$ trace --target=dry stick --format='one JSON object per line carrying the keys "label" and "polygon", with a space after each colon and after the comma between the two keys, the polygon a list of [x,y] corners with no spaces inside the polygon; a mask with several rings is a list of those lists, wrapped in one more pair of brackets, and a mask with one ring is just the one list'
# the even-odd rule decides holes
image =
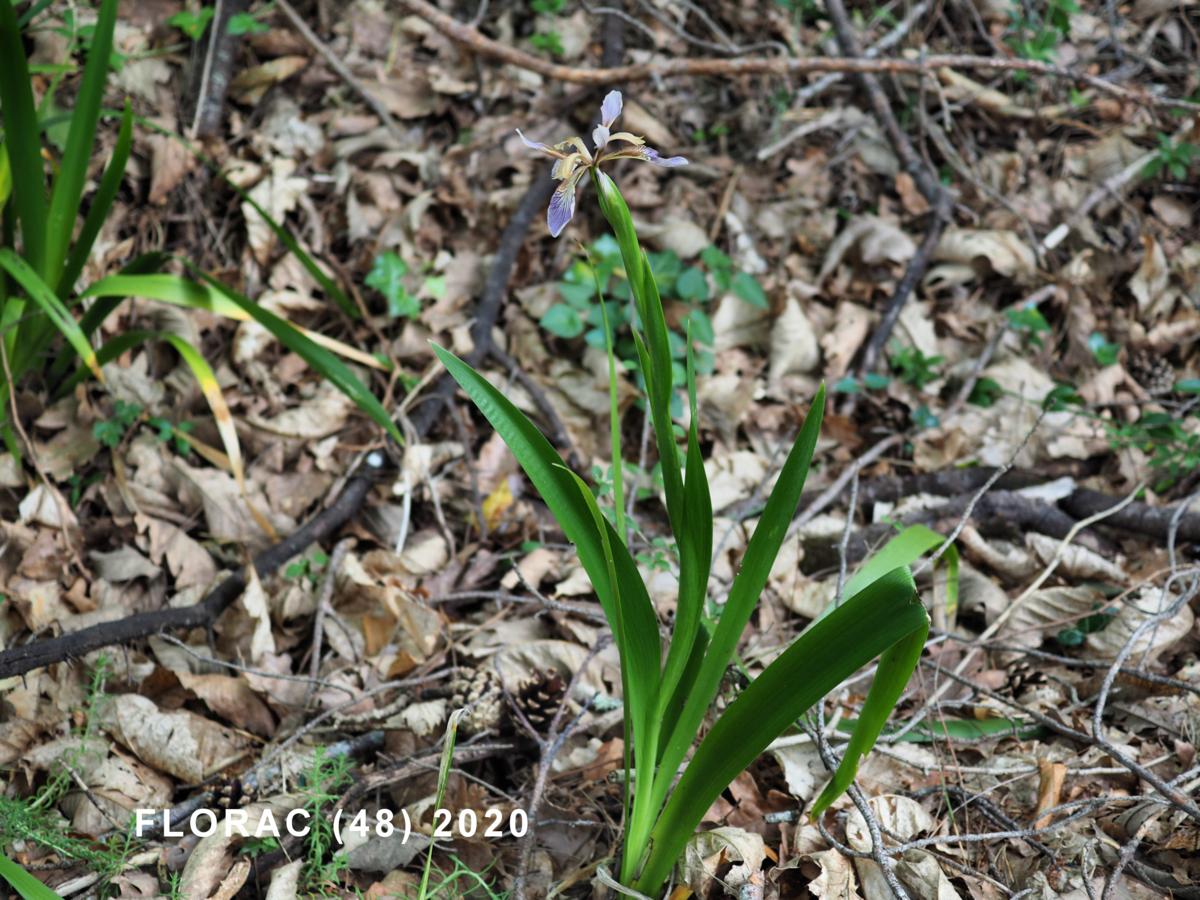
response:
{"label": "dry stick", "polygon": [[[1133,771],[1130,759],[1104,736],[1103,715],[1111,690],[1123,663],[1127,660],[1142,635],[1165,619],[1174,615],[1196,595],[1200,582],[1195,569],[1190,572],[1192,580],[1189,589],[1181,593],[1174,603],[1167,604],[1167,597],[1174,582],[1184,577],[1184,572],[1176,572],[1165,582],[1160,595],[1159,612],[1146,618],[1129,636],[1106,673],[1096,701],[1091,724],[1093,737],[1097,745],[1116,761]],[[1102,889],[1101,900],[1110,900],[1123,870],[1132,860],[1143,830],[1139,828],[1120,852],[1117,863]],[[1200,821],[1200,809],[1191,803],[1187,795],[1166,782],[1150,780],[1151,785],[1184,812]],[[1150,823],[1147,818],[1143,828]]]}
{"label": "dry stick", "polygon": [[[899,881],[895,871],[895,864],[883,841],[881,828],[868,801],[856,784],[851,784],[847,793],[863,817],[872,841],[871,856],[882,871],[885,880],[895,900],[909,900],[909,895]],[[856,511],[859,485],[858,471],[854,470],[851,483],[851,495],[849,503],[846,524],[839,547],[839,568],[837,588],[834,600],[835,606],[841,604],[846,576],[846,549]],[[823,763],[830,772],[835,772],[839,762],[835,756],[825,733],[824,698],[817,703],[817,725],[809,731],[816,744]]]}
{"label": "dry stick", "polygon": [[[883,52],[899,44],[910,31],[916,22],[927,11],[927,3],[923,0],[913,6],[904,19],[876,43],[867,48],[863,54],[863,58],[876,58]],[[839,72],[832,72],[822,76],[809,85],[797,92],[793,106],[804,107],[814,98],[841,80],[845,76]],[[761,149],[755,157],[760,161],[767,159],[809,132],[814,123],[810,122],[800,126],[775,142]]]}
{"label": "dry stick", "polygon": [[338,573],[354,539],[346,537],[337,543],[330,556],[318,599],[313,628],[312,655],[310,662],[310,679],[306,697],[306,702],[311,696],[319,675],[323,644],[325,614],[329,608]]}
{"label": "dry stick", "polygon": [[385,106],[353,75],[347,66],[312,30],[287,0],[277,0],[277,5],[302,38],[321,56],[335,73],[367,104],[397,142],[401,144],[404,140],[404,134]]}
{"label": "dry stick", "polygon": [[[889,850],[883,842],[882,829],[869,803],[855,783],[846,791],[866,823],[872,842],[870,853],[861,856],[872,860],[878,865],[895,900],[910,900],[909,895],[899,881],[895,871],[894,851]],[[822,762],[828,771],[835,772],[840,761],[836,758],[822,727],[810,728],[806,727],[817,747]],[[823,822],[819,822],[821,833],[835,848],[845,855],[860,855],[853,851],[848,851],[825,830]]]}
{"label": "dry stick", "polygon": [[601,86],[679,76],[738,77],[748,75],[791,75],[833,72],[860,74],[923,74],[946,68],[1029,73],[1079,83],[1133,103],[1200,111],[1200,103],[1160,97],[1144,91],[1127,88],[1099,77],[1031,60],[958,54],[934,54],[918,59],[896,58],[881,59],[832,57],[708,59],[704,58],[679,58],[622,66],[583,68],[554,63],[495,40],[442,12],[427,0],[398,0],[399,4],[419,16],[439,32],[477,53],[542,75],[556,81]]}
{"label": "dry stick", "polygon": [[[146,612],[0,652],[0,678],[21,674],[37,668],[78,656],[109,645],[127,643],[168,629],[210,627],[224,610],[240,596],[246,584],[246,574],[234,571],[202,600],[190,606]],[[373,483],[372,474],[383,466],[383,454],[373,452],[366,459],[367,474],[357,475],[348,482],[336,500],[288,537],[259,554],[252,563],[259,575],[266,576],[310,545],[333,534],[359,510]]]}
{"label": "dry stick", "polygon": [[[1038,724],[1055,733],[1086,745],[1099,746],[1130,772],[1154,787],[1166,801],[1200,822],[1200,808],[1187,795],[1153,773],[1150,769],[1118,752],[1114,753],[1111,745],[1097,740],[1090,734],[1065,725],[1057,719],[1017,702],[1001,693],[982,686],[965,677],[958,672],[942,666],[931,660],[922,658],[920,663],[953,681],[1011,708],[1018,710]],[[1056,809],[1042,811],[1042,815],[1052,815]],[[1102,798],[1106,800],[1133,798]]]}
{"label": "dry stick", "polygon": [[238,36],[230,33],[228,24],[233,15],[242,11],[245,4],[244,0],[215,0],[215,12],[209,25],[203,63],[200,71],[196,102],[191,131],[192,139],[208,137],[218,130],[225,104],[225,97],[232,79],[232,72],[235,61]]}
{"label": "dry stick", "polygon": [[[879,323],[864,350],[859,368],[860,377],[872,371],[899,318],[902,308],[924,273],[939,242],[943,229],[953,216],[953,201],[950,194],[916,151],[896,118],[891,104],[879,83],[873,76],[864,72],[859,74],[859,79],[868,98],[875,117],[884,131],[903,169],[910,175],[930,206],[932,215],[923,240],[888,302]],[[863,54],[858,39],[853,30],[842,0],[827,0],[827,6],[841,52],[847,57],[861,58]]]}

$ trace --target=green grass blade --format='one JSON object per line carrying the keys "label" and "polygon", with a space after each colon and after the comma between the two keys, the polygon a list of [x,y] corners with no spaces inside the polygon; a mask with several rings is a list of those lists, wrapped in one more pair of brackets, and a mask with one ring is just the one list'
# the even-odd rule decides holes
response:
{"label": "green grass blade", "polygon": [[11,0],[0,0],[0,59],[5,60],[0,66],[0,109],[14,186],[14,208],[20,225],[25,254],[35,271],[42,271],[46,255],[47,198],[40,149],[40,131],[33,99],[30,76],[19,27]]}
{"label": "green grass blade", "polygon": [[643,846],[654,823],[656,808],[651,805],[658,740],[657,699],[660,655],[656,621],[638,621],[637,610],[645,608],[637,599],[645,590],[635,563],[602,513],[586,483],[576,473],[570,472],[580,499],[590,514],[601,541],[612,597],[615,620],[611,622],[620,652],[627,719],[632,726],[633,757],[635,772],[633,805],[627,828],[625,861],[631,861],[641,854],[635,849]]}
{"label": "green grass blade", "polygon": [[319,374],[330,382],[349,398],[400,445],[404,443],[403,438],[390,416],[374,395],[336,355],[318,345],[285,320],[268,311],[244,296],[193,267],[193,273],[206,284],[222,294],[268,331],[287,348],[301,357]]}
{"label": "green grass blade", "polygon": [[682,678],[693,652],[701,624],[712,557],[713,540],[711,495],[699,443],[694,357],[688,333],[687,374],[690,417],[686,463],[686,479],[683,486],[682,515],[683,531],[676,534],[680,555],[680,578],[675,624],[663,674],[659,712],[660,718],[666,717],[668,708],[683,705],[673,702],[676,691],[690,692],[692,686]]}
{"label": "green grass blade", "polygon": [[[574,478],[560,456],[527,417],[485,378],[452,353],[433,343],[434,351],[451,375],[509,447],[570,542],[576,546],[582,565],[589,577],[610,623],[617,623],[619,614],[612,598],[603,541],[586,503],[580,498]],[[657,648],[657,619],[643,585],[632,597],[627,597],[620,614],[628,617],[633,627],[642,632],[650,630]],[[655,650],[655,666],[659,655]]]}
{"label": "green grass blade", "polygon": [[673,387],[673,373],[665,317],[657,286],[645,255],[640,246],[628,207],[612,179],[601,171],[596,178],[601,208],[616,237],[645,341],[634,331],[649,406],[659,452],[668,512],[673,531],[677,536],[682,529],[682,482],[670,411],[670,400]]}
{"label": "green grass blade", "polygon": [[877,578],[898,567],[909,565],[925,553],[938,547],[945,542],[944,536],[923,525],[917,524],[908,526],[895,535],[863,564],[846,585],[844,592],[846,596],[853,595]]}
{"label": "green grass blade", "polygon": [[[885,655],[870,694],[871,716],[855,746],[856,750],[873,741],[880,716],[885,719],[890,707],[883,707],[902,690],[928,630],[928,618],[916,593],[911,574],[903,568],[887,573],[856,594],[789,646],[728,708],[701,743],[653,829],[651,854],[634,888],[655,897],[710,804],[730,782],[801,715],[855,671],[881,653]],[[848,753],[843,765],[851,777],[858,758]]]}
{"label": "green grass blade", "polygon": [[608,367],[611,465],[612,472],[614,519],[615,529],[622,543],[626,544],[626,530],[624,496],[623,455],[622,455],[617,362],[613,344],[613,335],[596,268],[592,265],[592,272],[601,313]]}
{"label": "green grass blade", "polygon": [[[163,273],[123,273],[103,278],[93,283],[81,294],[81,298],[114,299],[118,301],[132,297],[155,300],[193,309],[203,310],[234,319],[244,321],[251,318],[245,309],[212,283],[202,283],[173,274]],[[90,333],[102,320],[85,313],[81,326]]]}
{"label": "green grass blade", "polygon": [[88,258],[95,240],[107,217],[122,181],[132,145],[132,110],[127,100],[121,119],[117,140],[88,211],[79,235],[72,248],[58,285],[59,296],[65,298],[72,290]]}
{"label": "green grass blade", "polygon": [[100,381],[104,380],[96,359],[96,353],[65,305],[27,262],[9,248],[0,248],[0,267],[7,271],[24,289],[30,300],[41,309],[54,326],[67,340],[83,362]]}
{"label": "green grass blade", "polygon": [[[143,330],[133,330],[117,334],[96,351],[96,362],[101,368],[131,349],[156,338],[157,332]],[[92,373],[85,365],[79,365],[73,373],[56,388],[54,397],[58,399],[68,394]]]}
{"label": "green grass blade", "polygon": [[214,372],[209,364],[192,344],[176,334],[163,332],[156,335],[157,339],[167,342],[178,352],[185,363],[191,370],[212,413],[235,479],[242,494],[246,494],[243,463],[239,441],[233,419]]}
{"label": "green grass blade", "polygon": [[[810,810],[810,815],[814,820],[852,783],[861,758],[873,747],[889,716],[917,665],[928,634],[928,618],[921,607],[923,623],[883,652],[867,698],[838,768],[830,782],[816,800]],[[907,574],[911,585],[911,574],[905,569],[896,570]],[[881,583],[892,576],[886,575],[875,583]]]}
{"label": "green grass blade", "polygon": [[[818,391],[751,538],[698,674],[663,752],[663,767],[668,771],[675,771],[685,756],[719,687],[722,676],[764,587],[799,501],[819,432],[824,410],[825,390],[823,384]],[[655,788],[659,792],[658,805],[664,801],[668,779],[660,779]]]}
{"label": "green grass blade", "polygon": [[46,255],[41,274],[47,283],[59,288],[63,265],[74,230],[91,155],[108,73],[117,9],[117,0],[101,0],[99,11],[72,116],[65,149],[52,191],[47,222]]}
{"label": "green grass blade", "polygon": [[325,292],[347,316],[353,319],[360,319],[360,312],[353,302],[346,294],[320,267],[309,253],[302,247],[289,230],[275,220],[266,210],[245,191],[226,177],[225,182],[233,187],[244,202],[249,203],[262,218],[287,250],[292,253]]}
{"label": "green grass blade", "polygon": [[[62,900],[61,896],[26,871],[19,865],[0,854],[0,876],[25,900]],[[7,0],[0,0],[0,3],[7,3]]]}
{"label": "green grass blade", "polygon": [[2,214],[12,193],[13,186],[11,165],[9,159],[7,146],[0,140],[0,214]]}
{"label": "green grass blade", "polygon": [[[467,709],[456,709],[449,716],[445,733],[443,750],[439,766],[434,809],[441,808],[445,795],[453,759],[458,727],[461,719],[466,713]],[[418,900],[425,900],[429,896],[428,889],[435,843],[432,839],[429,844],[417,895]]]}

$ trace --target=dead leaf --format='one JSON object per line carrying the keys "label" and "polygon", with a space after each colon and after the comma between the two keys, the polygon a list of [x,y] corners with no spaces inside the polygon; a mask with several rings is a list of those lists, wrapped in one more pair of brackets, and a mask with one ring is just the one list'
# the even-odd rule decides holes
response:
{"label": "dead leaf", "polygon": [[[308,179],[293,175],[297,166],[296,160],[280,157],[272,160],[269,174],[249,190],[249,196],[257,203],[277,222],[282,222],[290,212],[296,208],[300,198],[308,190]],[[275,233],[267,222],[249,202],[244,202],[241,207],[247,230],[247,240],[255,258],[260,265],[266,266],[270,261],[277,239]]]}
{"label": "dead leaf", "polygon": [[247,582],[241,596],[241,605],[254,623],[254,629],[251,641],[251,660],[256,666],[266,654],[275,654],[275,647],[271,621],[269,600],[254,566],[246,566]]}
{"label": "dead leaf", "polygon": [[783,312],[777,317],[771,330],[771,344],[769,370],[769,381],[777,382],[786,375],[811,372],[820,363],[820,352],[816,336],[812,326],[796,298],[792,297],[786,301]]}
{"label": "dead leaf", "polygon": [[241,758],[249,743],[232,731],[198,715],[185,710],[169,712],[161,710],[149,699],[135,694],[122,694],[115,697],[104,711],[104,726],[111,736],[144,762],[183,781],[194,784]]}
{"label": "dead leaf", "polygon": [[1137,301],[1139,312],[1151,320],[1157,319],[1170,313],[1175,306],[1176,293],[1168,290],[1169,278],[1169,267],[1162,247],[1150,234],[1142,235],[1143,255],[1139,267],[1129,282],[1129,289]]}
{"label": "dead leaf", "polygon": [[730,887],[735,889],[749,880],[750,876],[759,871],[766,857],[764,841],[761,835],[733,827],[721,827],[693,835],[685,847],[682,861],[679,863],[681,879],[687,882],[697,895],[704,896],[713,884],[718,869],[723,863],[737,861],[741,864],[730,869],[722,881]]}
{"label": "dead leaf", "polygon": [[[1143,630],[1133,645],[1131,657],[1147,664],[1190,632],[1195,622],[1195,615],[1187,603],[1179,604],[1179,596],[1157,587],[1139,589],[1120,604],[1116,616],[1101,630],[1088,633],[1085,644],[1091,653],[1103,659],[1113,659],[1131,639],[1135,631],[1152,616],[1157,619],[1154,625]],[[1173,614],[1169,611],[1176,605],[1180,606]]]}
{"label": "dead leaf", "polygon": [[1003,230],[969,229],[947,229],[943,234],[933,255],[933,260],[962,264],[978,268],[983,264],[997,274],[1021,283],[1029,280],[1036,274],[1037,263],[1035,254],[1015,232]]}
{"label": "dead leaf", "polygon": [[231,97],[238,102],[248,105],[254,105],[260,102],[268,89],[292,77],[306,67],[309,61],[307,57],[291,55],[278,57],[256,66],[239,71],[230,84]]}
{"label": "dead leaf", "polygon": [[89,556],[95,565],[97,574],[102,578],[110,582],[119,583],[131,581],[138,578],[157,578],[162,570],[131,546],[125,545],[111,552],[92,551]]}
{"label": "dead leaf", "polygon": [[885,263],[905,263],[916,253],[916,244],[911,237],[895,224],[872,215],[862,215],[853,219],[831,243],[817,277],[818,282],[824,281],[852,250],[857,250],[857,260],[867,266]]}
{"label": "dead leaf", "polygon": [[217,674],[195,675],[185,671],[174,671],[183,687],[195,694],[217,715],[228,720],[240,728],[263,737],[269,737],[274,734],[276,723],[268,707],[245,681],[237,677]]}

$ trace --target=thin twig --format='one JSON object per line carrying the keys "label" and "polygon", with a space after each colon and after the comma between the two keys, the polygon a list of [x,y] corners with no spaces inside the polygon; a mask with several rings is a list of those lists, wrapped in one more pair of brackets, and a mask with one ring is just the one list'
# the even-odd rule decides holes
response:
{"label": "thin twig", "polygon": [[963,54],[928,55],[920,59],[895,58],[877,59],[864,58],[812,57],[714,59],[700,58],[675,58],[631,65],[582,68],[555,63],[532,55],[510,45],[492,39],[441,11],[427,0],[399,0],[400,5],[426,20],[434,29],[477,53],[542,75],[555,81],[602,86],[678,76],[709,76],[735,78],[747,75],[775,75],[782,76],[829,72],[883,74],[926,74],[944,68],[1028,73],[1087,85],[1105,93],[1133,103],[1200,111],[1200,104],[1156,95],[1119,85],[1100,77],[1036,61],[1010,57],[982,57]]}
{"label": "thin twig", "polygon": [[311,695],[319,674],[323,645],[325,615],[329,609],[337,576],[347,553],[354,542],[354,538],[345,538],[338,542],[330,555],[317,601],[317,606],[314,619],[310,669],[310,681],[306,697],[306,701]]}

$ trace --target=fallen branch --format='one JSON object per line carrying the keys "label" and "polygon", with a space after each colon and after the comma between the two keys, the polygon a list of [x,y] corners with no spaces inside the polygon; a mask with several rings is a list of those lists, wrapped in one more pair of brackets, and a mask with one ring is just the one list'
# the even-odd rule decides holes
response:
{"label": "fallen branch", "polygon": [[[190,606],[145,612],[6,650],[0,653],[0,678],[18,675],[53,663],[75,658],[106,646],[131,642],[166,630],[203,627],[210,628],[223,611],[239,597],[246,585],[246,575],[239,571],[232,573],[202,600]],[[334,502],[288,537],[259,554],[253,562],[256,571],[264,577],[312,544],[332,535],[359,510],[374,481],[373,474],[384,465],[382,454],[371,454],[363,463],[370,471],[352,477]]]}
{"label": "fallen branch", "polygon": [[1148,92],[1125,87],[1099,77],[1032,60],[953,54],[929,55],[919,59],[893,58],[836,57],[766,58],[750,57],[730,59],[698,58],[675,58],[631,65],[585,68],[563,65],[542,59],[488,37],[472,26],[465,24],[442,12],[427,0],[399,0],[400,5],[420,17],[439,32],[477,53],[542,75],[557,81],[603,86],[677,76],[738,77],[748,75],[772,75],[783,76],[829,72],[883,74],[927,74],[944,68],[1028,73],[1087,85],[1099,91],[1136,104],[1200,111],[1200,103],[1156,96]]}

